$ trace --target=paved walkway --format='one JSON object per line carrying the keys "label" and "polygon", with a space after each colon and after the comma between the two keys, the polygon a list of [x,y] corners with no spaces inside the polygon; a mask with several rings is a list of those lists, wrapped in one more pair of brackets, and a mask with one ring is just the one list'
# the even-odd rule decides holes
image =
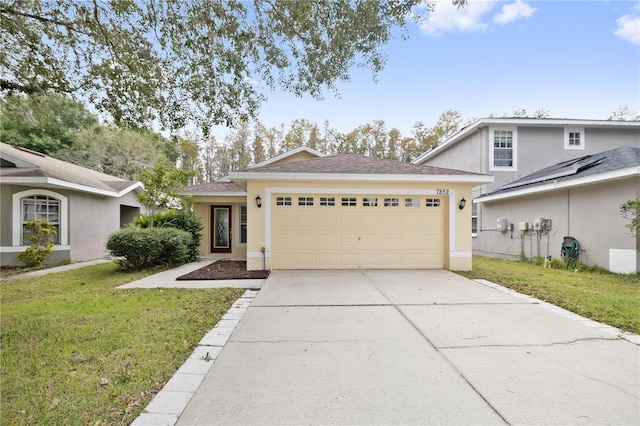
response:
{"label": "paved walkway", "polygon": [[[248,308],[234,330],[221,338],[215,333],[204,339],[223,347],[211,362],[197,389],[155,398],[134,424],[144,425],[279,424],[640,424],[640,341],[637,335],[623,335],[617,330],[487,282],[477,283],[446,271],[274,271]],[[180,398],[186,410],[171,408],[169,402]]]}

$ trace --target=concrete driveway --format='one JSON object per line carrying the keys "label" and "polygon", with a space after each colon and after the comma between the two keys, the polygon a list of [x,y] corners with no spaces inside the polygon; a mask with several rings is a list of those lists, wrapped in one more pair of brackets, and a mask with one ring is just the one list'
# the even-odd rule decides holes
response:
{"label": "concrete driveway", "polygon": [[243,424],[640,424],[640,347],[601,330],[550,311],[531,300],[524,300],[445,271],[274,271],[258,294],[179,420],[178,425]]}

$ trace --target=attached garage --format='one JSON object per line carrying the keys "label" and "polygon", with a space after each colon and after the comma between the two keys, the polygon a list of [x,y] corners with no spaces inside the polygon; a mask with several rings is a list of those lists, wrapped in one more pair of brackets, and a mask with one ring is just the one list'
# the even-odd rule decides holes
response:
{"label": "attached garage", "polygon": [[271,257],[273,269],[375,269],[444,268],[446,226],[445,215],[448,203],[447,197],[423,196],[415,194],[400,196],[393,194],[362,195],[354,194],[322,194],[294,193],[294,194],[272,194],[272,231]]}
{"label": "attached garage", "polygon": [[471,200],[471,187],[491,181],[493,177],[454,170],[346,154],[267,164],[229,174],[231,181],[247,190],[247,269],[471,269],[471,208],[464,205],[467,199]]}

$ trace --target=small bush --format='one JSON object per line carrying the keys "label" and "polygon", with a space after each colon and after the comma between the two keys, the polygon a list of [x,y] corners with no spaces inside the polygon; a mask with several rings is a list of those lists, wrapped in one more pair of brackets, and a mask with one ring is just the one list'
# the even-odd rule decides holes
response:
{"label": "small bush", "polygon": [[35,267],[39,266],[52,254],[54,243],[54,238],[57,233],[55,226],[46,220],[37,219],[39,220],[30,221],[25,224],[25,230],[29,236],[30,246],[23,252],[17,255],[17,259],[24,263],[29,267]]}
{"label": "small bush", "polygon": [[107,244],[107,248],[112,255],[120,258],[119,263],[122,270],[138,270],[160,265],[172,266],[189,262],[189,245],[193,242],[190,234],[184,231],[173,228],[154,228],[142,229],[133,227],[119,230],[110,235]]}
{"label": "small bush", "polygon": [[[170,227],[182,230],[187,232],[191,235],[192,239],[189,245],[189,262],[197,260],[199,254],[198,250],[202,236],[201,233],[204,227],[199,218],[192,214],[181,210],[170,210],[163,213],[159,213],[153,216],[153,226],[159,228],[165,228]],[[143,215],[134,220],[135,225],[144,228],[149,228],[150,221],[151,217],[147,215]]]}

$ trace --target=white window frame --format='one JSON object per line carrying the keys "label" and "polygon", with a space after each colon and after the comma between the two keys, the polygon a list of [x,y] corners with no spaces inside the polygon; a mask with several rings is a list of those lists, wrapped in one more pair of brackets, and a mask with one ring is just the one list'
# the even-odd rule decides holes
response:
{"label": "white window frame", "polygon": [[[564,129],[564,148],[567,150],[584,150],[586,143],[585,132],[584,128],[569,127]],[[570,145],[570,133],[580,133],[580,145]]]}
{"label": "white window frame", "polygon": [[38,195],[51,197],[59,200],[59,235],[59,246],[68,246],[69,242],[68,235],[68,219],[69,215],[68,198],[61,194],[52,191],[40,189],[32,189],[12,194],[12,246],[17,247],[25,247],[28,245],[22,245],[22,233],[23,229],[22,216],[22,198]]}
{"label": "white window frame", "polygon": [[243,224],[241,219],[242,217],[242,208],[246,209],[245,210],[245,221],[244,225],[247,227],[247,231],[246,236],[248,241],[248,210],[246,204],[242,204],[237,206],[236,213],[237,211],[236,218],[236,222],[238,225],[239,232],[235,233],[237,238],[236,246],[241,247],[246,247],[248,242],[242,242],[242,233],[241,229]]}
{"label": "white window frame", "polygon": [[[494,171],[517,171],[517,157],[518,159],[517,150],[518,145],[517,140],[517,127],[489,127],[489,170]],[[498,131],[510,131],[512,134],[512,166],[494,166],[494,134]]]}

